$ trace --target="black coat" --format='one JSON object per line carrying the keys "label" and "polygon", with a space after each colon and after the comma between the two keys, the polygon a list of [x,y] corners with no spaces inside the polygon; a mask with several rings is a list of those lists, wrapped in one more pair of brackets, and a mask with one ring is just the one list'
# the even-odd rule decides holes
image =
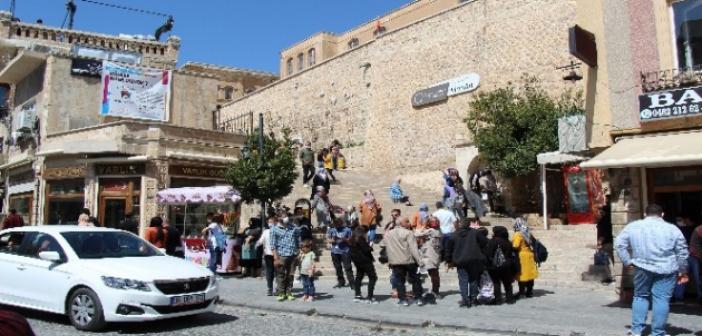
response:
{"label": "black coat", "polygon": [[365,266],[372,265],[375,259],[372,253],[372,249],[366,240],[360,240],[355,244],[350,246],[350,256],[353,263],[358,266],[361,265]]}
{"label": "black coat", "polygon": [[486,269],[487,260],[483,252],[487,246],[488,240],[476,230],[466,226],[462,226],[453,234],[447,245],[445,256],[447,262],[454,264],[456,267],[468,269],[470,278],[479,277],[482,272]]}
{"label": "black coat", "polygon": [[[485,250],[485,256],[487,257],[488,269],[491,273],[508,274],[516,274],[516,269],[518,264],[516,255],[510,241],[499,237],[493,237],[488,243]],[[498,268],[493,265],[493,260],[498,248],[501,249],[506,261],[502,266]]]}

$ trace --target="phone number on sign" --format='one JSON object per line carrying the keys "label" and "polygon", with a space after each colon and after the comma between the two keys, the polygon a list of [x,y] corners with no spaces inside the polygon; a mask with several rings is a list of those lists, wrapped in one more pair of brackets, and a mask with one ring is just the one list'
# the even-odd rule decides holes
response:
{"label": "phone number on sign", "polygon": [[646,109],[640,112],[640,116],[642,120],[681,116],[700,113],[702,107],[698,104],[692,104],[688,105],[670,107],[654,109]]}

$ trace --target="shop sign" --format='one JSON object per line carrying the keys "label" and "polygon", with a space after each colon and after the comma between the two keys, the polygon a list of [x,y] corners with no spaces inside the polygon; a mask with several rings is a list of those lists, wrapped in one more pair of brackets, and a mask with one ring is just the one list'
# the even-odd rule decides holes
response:
{"label": "shop sign", "polygon": [[96,174],[99,175],[117,175],[121,176],[132,175],[145,175],[145,164],[99,164],[95,166]]}
{"label": "shop sign", "polygon": [[49,180],[76,178],[81,178],[86,176],[86,170],[84,166],[77,166],[75,167],[48,168],[44,168],[43,175],[44,179]]}
{"label": "shop sign", "polygon": [[696,115],[699,115],[702,111],[702,87],[695,87],[691,88],[661,91],[644,94],[639,96],[640,110],[640,119],[642,122]]}
{"label": "shop sign", "polygon": [[412,106],[416,108],[439,102],[445,101],[449,97],[473,91],[477,89],[480,83],[480,75],[473,73],[464,75],[434,85],[430,87],[416,92],[412,97]]}
{"label": "shop sign", "polygon": [[173,176],[201,177],[206,178],[225,179],[226,168],[218,167],[208,167],[186,166],[169,166],[169,174]]}

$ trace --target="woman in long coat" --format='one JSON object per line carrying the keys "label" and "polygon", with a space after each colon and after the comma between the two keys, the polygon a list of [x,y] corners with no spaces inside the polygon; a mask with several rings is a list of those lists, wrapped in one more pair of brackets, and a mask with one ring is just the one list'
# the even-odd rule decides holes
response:
{"label": "woman in long coat", "polygon": [[[415,236],[420,244],[420,255],[424,265],[423,269],[427,272],[431,280],[432,286],[432,293],[436,299],[440,299],[441,295],[439,294],[440,284],[439,265],[441,261],[441,249],[442,235],[438,227],[438,222],[429,220],[433,217],[429,217],[418,225],[418,229],[415,232]],[[429,224],[429,223],[436,223],[435,227]]]}
{"label": "woman in long coat", "polygon": [[512,245],[516,252],[518,253],[520,268],[517,278],[519,289],[519,296],[529,298],[533,296],[533,291],[534,281],[539,275],[532,246],[532,240],[533,238],[530,233],[526,221],[521,218],[517,218],[514,225],[514,230],[515,232]]}

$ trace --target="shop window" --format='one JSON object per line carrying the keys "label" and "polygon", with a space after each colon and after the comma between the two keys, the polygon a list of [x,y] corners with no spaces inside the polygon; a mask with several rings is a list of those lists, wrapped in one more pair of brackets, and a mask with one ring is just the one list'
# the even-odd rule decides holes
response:
{"label": "shop window", "polygon": [[359,45],[359,41],[358,38],[353,38],[346,44],[348,45],[348,49],[352,49],[357,47]]}
{"label": "shop window", "polygon": [[72,180],[51,181],[47,182],[46,211],[46,220],[45,224],[77,224],[77,220],[81,210],[84,206],[84,179],[74,179]]}
{"label": "shop window", "polygon": [[289,58],[286,63],[287,73],[288,75],[292,75],[294,71],[293,64],[293,59],[291,58]]}
{"label": "shop window", "polygon": [[682,69],[702,66],[702,1],[698,0],[685,0],[672,3],[672,10],[674,18],[674,26],[675,40],[677,52],[678,67]]}
{"label": "shop window", "polygon": [[33,200],[33,193],[24,193],[10,196],[9,201],[9,209],[15,209],[20,216],[22,216],[26,226],[27,225],[32,222],[31,212],[32,208]]}
{"label": "shop window", "polygon": [[309,66],[312,66],[316,64],[316,52],[315,48],[312,48],[308,50],[308,60]]}
{"label": "shop window", "polygon": [[297,56],[298,71],[302,71],[304,68],[304,55],[303,53],[299,53]]}
{"label": "shop window", "polygon": [[140,205],[140,194],[141,186],[139,178],[120,179],[116,178],[101,178],[99,181],[100,185],[99,200],[99,221],[104,227],[119,228],[128,214],[131,214],[133,219],[139,223]]}

